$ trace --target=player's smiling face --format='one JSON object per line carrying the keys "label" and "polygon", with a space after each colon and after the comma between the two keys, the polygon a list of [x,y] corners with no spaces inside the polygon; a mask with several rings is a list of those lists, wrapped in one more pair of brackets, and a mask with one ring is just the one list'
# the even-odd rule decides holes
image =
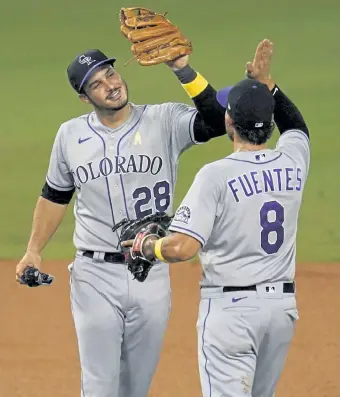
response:
{"label": "player's smiling face", "polygon": [[124,107],[128,101],[128,92],[126,83],[111,65],[105,65],[97,69],[86,83],[84,87],[85,95],[80,95],[80,97],[84,102],[92,104],[96,108],[104,110],[118,110]]}

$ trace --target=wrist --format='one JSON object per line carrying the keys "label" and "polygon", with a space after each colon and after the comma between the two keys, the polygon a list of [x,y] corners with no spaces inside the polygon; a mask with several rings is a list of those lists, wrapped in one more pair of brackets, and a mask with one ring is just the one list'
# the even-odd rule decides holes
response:
{"label": "wrist", "polygon": [[182,84],[187,84],[193,81],[194,81],[197,76],[197,72],[188,64],[183,67],[184,68],[177,69],[173,69],[174,73]]}
{"label": "wrist", "polygon": [[262,83],[267,85],[267,86],[270,91],[274,90],[274,89],[276,85],[274,81],[270,76],[267,78],[262,78],[255,76],[250,73],[246,73],[246,77],[250,79],[254,79],[257,80]]}
{"label": "wrist", "polygon": [[141,252],[145,259],[150,260],[151,260],[155,259],[154,248],[155,243],[158,239],[159,238],[155,235],[150,235],[152,236],[147,236],[143,242],[142,243]]}
{"label": "wrist", "polygon": [[267,85],[270,91],[273,91],[276,85],[274,81],[274,79],[273,81],[270,77],[266,82]]}
{"label": "wrist", "polygon": [[269,78],[259,79],[257,80],[266,85],[267,85],[268,89],[272,92],[273,89],[274,91],[275,85],[274,79],[273,81],[269,76]]}
{"label": "wrist", "polygon": [[154,244],[153,250],[155,258],[161,260],[162,262],[166,262],[166,261],[162,253],[162,246],[164,239],[165,238],[162,238],[155,241]]}
{"label": "wrist", "polygon": [[26,254],[38,256],[40,256],[40,250],[36,247],[28,247],[26,250]]}

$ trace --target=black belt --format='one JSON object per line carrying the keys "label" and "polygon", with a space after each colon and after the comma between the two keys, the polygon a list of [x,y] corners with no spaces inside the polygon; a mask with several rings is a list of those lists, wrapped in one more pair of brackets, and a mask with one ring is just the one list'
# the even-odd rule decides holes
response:
{"label": "black belt", "polygon": [[[122,253],[116,252],[118,253],[105,253],[104,256],[104,260],[105,262],[114,263],[125,263],[125,258],[123,253]],[[93,258],[94,254],[94,251],[85,251],[83,254],[83,256],[91,258]]]}
{"label": "black belt", "polygon": [[[257,289],[256,285],[251,285],[253,286],[227,286],[223,287],[223,292],[228,292],[247,291],[257,291]],[[289,282],[291,283],[284,283],[283,286],[283,293],[294,293],[295,291],[295,283],[293,282]],[[268,288],[268,293],[269,291],[269,286]]]}

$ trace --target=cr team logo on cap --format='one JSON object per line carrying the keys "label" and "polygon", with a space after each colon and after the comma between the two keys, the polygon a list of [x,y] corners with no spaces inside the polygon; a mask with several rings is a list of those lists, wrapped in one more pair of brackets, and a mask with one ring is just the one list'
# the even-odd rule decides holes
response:
{"label": "cr team logo on cap", "polygon": [[96,60],[92,60],[92,58],[88,56],[82,55],[78,58],[78,62],[81,64],[85,64],[85,62],[89,66],[94,62],[96,62]]}

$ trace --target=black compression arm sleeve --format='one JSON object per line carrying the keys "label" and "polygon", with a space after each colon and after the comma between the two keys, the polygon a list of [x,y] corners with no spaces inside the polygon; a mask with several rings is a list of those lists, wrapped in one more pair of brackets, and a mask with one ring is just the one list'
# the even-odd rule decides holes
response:
{"label": "black compression arm sleeve", "polygon": [[304,119],[298,108],[294,104],[280,89],[276,84],[272,91],[275,100],[274,115],[274,120],[281,134],[288,130],[293,129],[297,129],[303,131],[309,138],[309,131],[306,124]]}
{"label": "black compression arm sleeve", "polygon": [[60,191],[52,188],[46,183],[45,183],[42,189],[42,191],[41,196],[46,199],[52,202],[65,205],[69,204],[72,199],[75,189],[74,189],[67,191]]}
{"label": "black compression arm sleeve", "polygon": [[226,134],[225,123],[225,109],[217,102],[216,95],[216,90],[209,84],[198,96],[192,98],[198,111],[194,121],[194,137],[197,142],[205,142],[212,138]]}
{"label": "black compression arm sleeve", "polygon": [[[205,142],[211,139],[225,134],[225,110],[218,102],[216,98],[216,90],[211,85],[206,82],[205,87],[201,89],[201,87],[205,80],[202,76],[198,76],[197,72],[188,65],[183,68],[174,72],[192,99],[198,111],[194,121],[194,125],[193,129],[196,142]],[[197,84],[197,92],[194,96],[190,95],[186,87],[188,84],[193,85]]]}

